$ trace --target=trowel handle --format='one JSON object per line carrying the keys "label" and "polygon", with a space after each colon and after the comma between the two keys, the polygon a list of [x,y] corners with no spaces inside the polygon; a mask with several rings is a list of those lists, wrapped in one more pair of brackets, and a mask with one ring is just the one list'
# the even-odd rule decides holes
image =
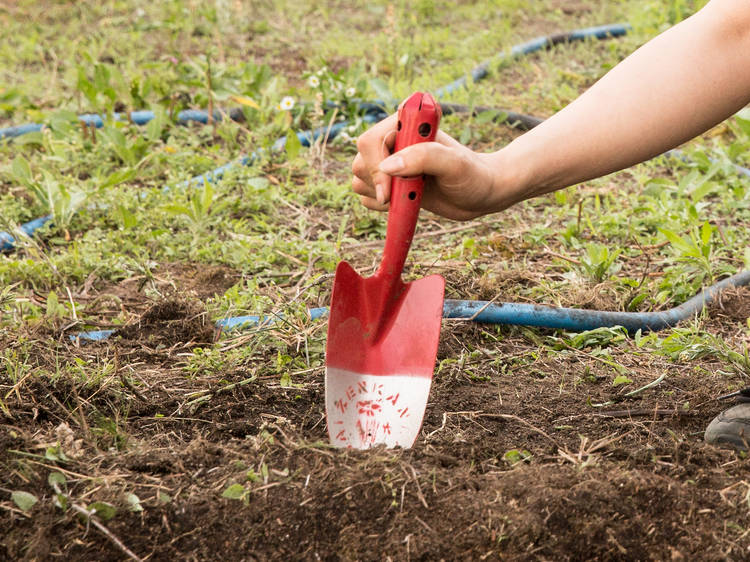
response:
{"label": "trowel handle", "polygon": [[[424,175],[413,177],[393,177],[392,182],[384,254],[378,273],[399,279],[412,241],[420,208],[424,185]],[[429,93],[415,92],[399,108],[394,153],[411,144],[434,141],[441,117],[441,107]]]}

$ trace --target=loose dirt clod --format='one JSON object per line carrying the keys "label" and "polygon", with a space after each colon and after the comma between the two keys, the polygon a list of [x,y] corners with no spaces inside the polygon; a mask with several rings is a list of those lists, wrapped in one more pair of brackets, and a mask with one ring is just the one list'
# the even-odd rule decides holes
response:
{"label": "loose dirt clod", "polygon": [[212,342],[214,338],[214,328],[207,317],[204,306],[200,301],[175,298],[171,298],[154,304],[137,320],[116,331],[113,337],[129,344],[142,344],[152,348],[158,346],[170,347],[181,344],[186,347],[191,347]]}

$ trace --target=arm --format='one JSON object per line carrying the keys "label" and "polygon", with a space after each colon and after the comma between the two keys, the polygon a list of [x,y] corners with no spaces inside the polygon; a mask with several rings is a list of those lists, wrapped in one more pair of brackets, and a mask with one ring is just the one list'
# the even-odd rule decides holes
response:
{"label": "arm", "polygon": [[[370,208],[383,209],[388,194],[389,174],[409,175],[423,173],[434,176],[423,201],[423,206],[439,214],[460,220],[502,210],[520,201],[615,171],[652,157],[691,138],[730,116],[750,101],[750,3],[746,0],[712,0],[705,8],[647,43],[618,65],[576,100],[539,126],[493,154],[476,154],[444,134],[434,143],[411,147],[383,161],[383,133],[394,124],[383,121],[381,130],[368,137],[370,130],[359,140],[360,153],[354,161],[354,190],[362,195],[363,203]],[[379,139],[379,154],[370,145],[377,135]],[[382,185],[379,199],[374,185]]]}

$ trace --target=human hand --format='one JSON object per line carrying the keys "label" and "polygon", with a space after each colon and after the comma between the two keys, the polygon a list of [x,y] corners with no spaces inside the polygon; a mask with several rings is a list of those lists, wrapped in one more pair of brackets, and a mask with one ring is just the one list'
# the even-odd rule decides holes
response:
{"label": "human hand", "polygon": [[422,207],[442,216],[456,220],[467,220],[505,208],[513,202],[496,201],[495,189],[496,159],[494,154],[481,154],[474,152],[445,133],[439,130],[434,142],[419,143],[404,148],[396,154],[390,155],[395,139],[397,117],[395,113],[374,126],[360,136],[357,142],[358,152],[353,163],[353,190],[360,195],[361,201],[368,209],[383,211],[388,209],[392,175],[407,176],[426,175]]}

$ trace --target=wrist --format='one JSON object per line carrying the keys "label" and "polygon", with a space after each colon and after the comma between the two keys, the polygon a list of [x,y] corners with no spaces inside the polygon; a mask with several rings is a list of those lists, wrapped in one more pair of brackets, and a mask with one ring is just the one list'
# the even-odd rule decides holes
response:
{"label": "wrist", "polygon": [[531,166],[533,159],[525,156],[517,145],[512,143],[493,153],[486,154],[486,163],[491,173],[492,182],[487,204],[488,212],[499,212],[534,196],[532,179],[533,173]]}

